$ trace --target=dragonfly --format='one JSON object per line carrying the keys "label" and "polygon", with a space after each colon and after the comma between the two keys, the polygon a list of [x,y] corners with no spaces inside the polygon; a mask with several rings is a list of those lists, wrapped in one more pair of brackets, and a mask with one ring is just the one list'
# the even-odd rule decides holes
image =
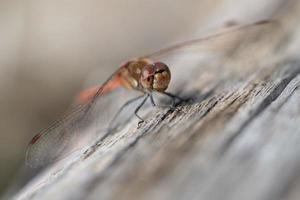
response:
{"label": "dragonfly", "polygon": [[[75,106],[49,127],[36,134],[29,143],[26,154],[26,163],[32,167],[39,167],[56,161],[72,152],[76,149],[86,146],[98,138],[101,133],[113,131],[113,127],[120,126],[120,122],[116,123],[116,118],[125,118],[126,123],[135,117],[139,120],[138,124],[145,122],[145,118],[138,113],[149,98],[152,106],[158,106],[154,98],[154,94],[165,96],[171,98],[170,108],[174,107],[176,100],[183,101],[180,95],[174,94],[182,91],[200,72],[215,66],[218,67],[222,62],[227,60],[237,46],[241,45],[249,35],[255,35],[275,22],[271,21],[261,21],[250,24],[230,27],[215,34],[204,37],[183,42],[147,55],[132,59],[124,63],[101,85],[95,86],[80,93],[77,99]],[[169,92],[170,89],[176,92],[174,93]]]}

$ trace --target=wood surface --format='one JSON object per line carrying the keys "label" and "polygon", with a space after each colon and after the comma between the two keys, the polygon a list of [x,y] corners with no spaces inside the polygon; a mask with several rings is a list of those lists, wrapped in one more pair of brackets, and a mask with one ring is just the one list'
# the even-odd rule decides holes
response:
{"label": "wood surface", "polygon": [[[174,68],[173,74],[185,73],[192,77],[181,85],[174,80],[174,88],[180,88],[179,95],[192,98],[193,100],[179,103],[175,109],[163,108],[149,109],[146,122],[139,127],[134,122],[90,146],[88,150],[78,156],[67,158],[48,168],[15,195],[14,199],[60,199],[64,200],[83,199],[190,199],[254,200],[300,199],[300,52],[300,22],[299,17],[300,3],[296,1],[282,1],[281,5],[277,2],[273,12],[267,17],[276,20],[264,26],[233,34],[203,44],[204,51],[215,52],[213,59],[205,62],[194,59],[190,61],[197,66],[197,71],[178,71],[184,68]],[[189,51],[173,53],[173,62],[178,62],[174,57],[189,54]],[[197,49],[193,53],[193,58],[201,55]],[[211,54],[206,54],[207,59]]]}

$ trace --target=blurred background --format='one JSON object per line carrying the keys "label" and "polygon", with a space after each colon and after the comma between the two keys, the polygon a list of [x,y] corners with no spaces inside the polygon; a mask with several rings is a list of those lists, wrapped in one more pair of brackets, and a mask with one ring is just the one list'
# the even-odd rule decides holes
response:
{"label": "blurred background", "polygon": [[31,138],[39,131],[48,126],[66,110],[78,92],[91,85],[103,82],[118,66],[122,62],[131,58],[143,55],[178,42],[198,37],[214,31],[232,21],[243,24],[271,17],[276,10],[281,6],[283,1],[277,0],[254,1],[232,0],[162,0],[130,0],[124,1],[112,0],[0,0],[0,110],[0,194],[13,180],[23,163],[27,145]]}

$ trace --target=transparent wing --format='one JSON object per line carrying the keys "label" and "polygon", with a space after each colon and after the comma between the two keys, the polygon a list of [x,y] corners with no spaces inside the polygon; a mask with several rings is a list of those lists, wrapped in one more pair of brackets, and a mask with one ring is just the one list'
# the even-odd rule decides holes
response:
{"label": "transparent wing", "polygon": [[[142,57],[154,61],[158,61],[166,63],[170,68],[172,76],[171,82],[168,91],[175,93],[182,92],[182,91],[186,92],[185,88],[189,88],[191,90],[194,88],[200,88],[199,84],[203,85],[203,90],[208,90],[216,85],[208,85],[211,83],[217,83],[216,79],[221,81],[223,80],[221,76],[226,76],[226,72],[231,70],[224,70],[224,67],[231,67],[233,72],[242,68],[247,72],[246,62],[250,60],[252,62],[257,59],[257,56],[268,56],[269,51],[275,43],[272,39],[272,35],[280,28],[280,22],[273,20],[268,21],[260,21],[255,23],[242,26],[238,26],[228,27],[219,33],[202,38],[188,41],[166,48]],[[269,40],[269,46],[257,48],[260,42],[266,41],[264,40]],[[194,82],[191,80],[200,80],[200,82]],[[197,85],[197,87],[192,87],[191,84]],[[214,75],[217,71],[218,76]],[[190,87],[186,87],[188,83]],[[200,78],[195,76],[202,76]]]}
{"label": "transparent wing", "polygon": [[[48,128],[37,134],[29,143],[26,154],[26,162],[29,166],[34,167],[44,166],[45,165],[51,163],[55,160],[69,154],[75,150],[80,149],[103,135],[114,115],[124,102],[137,95],[134,91],[130,92],[124,89],[119,88],[113,92],[109,90],[118,88],[116,84],[116,74],[123,68],[121,68],[113,74],[103,85],[99,87],[94,95],[87,102],[77,105],[70,109],[66,114],[56,121]],[[115,88],[111,88],[113,84]]]}
{"label": "transparent wing", "polygon": [[77,134],[72,131],[72,129],[75,130],[72,124],[74,124],[81,119],[82,119],[84,114],[87,110],[87,105],[80,105],[73,109],[73,111],[68,115],[63,116],[63,117],[56,121],[48,128],[35,135],[30,142],[27,149],[26,156],[26,164],[34,168],[51,162],[57,158],[58,156],[63,154],[67,149],[68,145],[72,139]]}

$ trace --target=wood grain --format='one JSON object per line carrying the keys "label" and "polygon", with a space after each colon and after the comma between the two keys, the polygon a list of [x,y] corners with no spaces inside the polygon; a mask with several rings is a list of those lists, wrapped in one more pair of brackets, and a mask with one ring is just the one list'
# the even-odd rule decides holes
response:
{"label": "wood grain", "polygon": [[135,126],[127,126],[95,144],[78,158],[72,157],[49,168],[16,195],[15,199],[209,199],[239,199],[254,200],[299,199],[300,172],[300,70],[299,49],[300,41],[297,16],[300,4],[296,1],[289,1],[289,6],[283,7],[274,13],[278,23],[240,36],[235,35],[229,44],[230,38],[223,42],[208,44],[213,49],[222,49],[223,56],[205,66],[199,65],[196,78],[184,85],[184,89],[197,92],[181,94],[192,94],[193,101],[180,103],[175,109],[158,109],[148,114],[147,122],[139,128]]}

